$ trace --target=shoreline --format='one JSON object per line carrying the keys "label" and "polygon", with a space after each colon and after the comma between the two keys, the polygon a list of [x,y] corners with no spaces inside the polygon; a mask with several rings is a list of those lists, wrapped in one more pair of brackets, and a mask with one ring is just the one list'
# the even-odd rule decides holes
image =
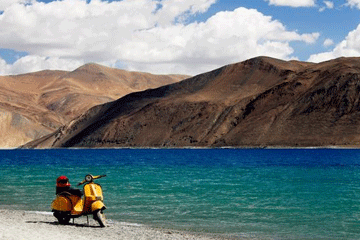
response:
{"label": "shoreline", "polygon": [[120,239],[130,240],[141,239],[157,239],[182,240],[197,239],[201,240],[232,239],[226,237],[216,236],[204,233],[195,233],[178,231],[169,229],[153,228],[145,225],[120,222],[113,221],[109,218],[107,222],[107,227],[103,228],[99,227],[98,223],[89,216],[89,226],[86,217],[82,217],[75,219],[75,223],[71,220],[69,225],[60,225],[50,212],[43,212],[20,210],[13,210],[4,208],[0,208],[0,239],[14,240],[21,239],[34,240],[43,239],[54,240],[59,239],[70,240],[107,239],[111,240]]}
{"label": "shoreline", "polygon": [[337,149],[342,150],[340,149],[358,150],[360,149],[360,145],[335,145],[313,146],[279,146],[273,145],[275,146],[269,145],[271,146],[234,146],[212,147],[194,147],[190,146],[176,147],[77,147],[55,148],[23,148],[19,147],[11,148],[0,148],[0,150],[41,150],[99,150],[216,150],[227,149],[234,150],[238,149],[241,150],[245,150],[250,149],[248,150],[256,149],[254,150],[265,149],[270,149],[268,150],[277,149],[292,149],[296,150],[298,149],[303,150],[301,149],[307,150],[316,149],[314,150],[321,149]]}

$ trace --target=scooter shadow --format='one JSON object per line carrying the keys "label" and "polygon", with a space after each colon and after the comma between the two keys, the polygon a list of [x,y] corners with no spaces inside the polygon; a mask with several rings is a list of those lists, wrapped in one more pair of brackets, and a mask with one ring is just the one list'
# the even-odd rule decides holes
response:
{"label": "scooter shadow", "polygon": [[26,223],[33,223],[37,224],[38,223],[42,223],[51,225],[62,226],[69,226],[80,227],[97,228],[102,228],[101,226],[97,226],[85,224],[72,223],[64,224],[60,224],[60,223],[55,221],[55,222],[39,221],[26,221]]}

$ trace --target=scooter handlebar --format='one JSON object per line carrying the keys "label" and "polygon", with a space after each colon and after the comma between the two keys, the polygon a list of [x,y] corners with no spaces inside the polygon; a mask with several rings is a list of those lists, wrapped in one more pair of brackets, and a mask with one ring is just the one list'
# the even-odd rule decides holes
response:
{"label": "scooter handlebar", "polygon": [[[106,175],[100,175],[96,176],[88,175],[86,176],[91,176],[92,180],[91,178],[91,181],[95,179],[100,179],[98,178],[106,177]],[[86,179],[77,184],[77,186],[79,186],[85,183],[86,182],[90,182],[88,181]]]}
{"label": "scooter handlebar", "polygon": [[78,183],[77,186],[78,186],[82,185],[85,181],[84,179],[83,181]]}
{"label": "scooter handlebar", "polygon": [[97,175],[99,176],[94,176],[94,179],[103,178],[101,177],[106,177],[106,175]]}

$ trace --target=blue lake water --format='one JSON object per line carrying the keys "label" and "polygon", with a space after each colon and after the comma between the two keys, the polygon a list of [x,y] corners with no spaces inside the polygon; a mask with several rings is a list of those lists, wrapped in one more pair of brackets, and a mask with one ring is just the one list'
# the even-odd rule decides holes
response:
{"label": "blue lake water", "polygon": [[50,211],[50,205],[55,195],[55,179],[60,175],[67,175],[74,187],[88,172],[94,175],[107,174],[106,178],[97,180],[103,186],[107,218],[117,221],[144,224],[158,227],[207,233],[223,234],[227,236],[263,239],[360,239],[360,150],[344,149],[126,149],[108,150],[0,150],[0,207],[37,211]]}

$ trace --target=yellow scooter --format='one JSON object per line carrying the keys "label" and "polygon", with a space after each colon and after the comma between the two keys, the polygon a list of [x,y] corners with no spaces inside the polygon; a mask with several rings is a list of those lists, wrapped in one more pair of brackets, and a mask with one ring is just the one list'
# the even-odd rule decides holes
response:
{"label": "yellow scooter", "polygon": [[101,178],[107,176],[105,175],[93,176],[88,173],[83,181],[78,184],[79,186],[86,183],[83,188],[84,195],[82,200],[80,196],[69,194],[71,193],[65,192],[59,193],[54,200],[51,205],[54,217],[56,217],[60,224],[68,224],[71,218],[77,218],[83,216],[93,215],[94,220],[98,221],[101,227],[105,227],[106,223],[105,218],[103,211],[106,207],[103,201],[103,196],[102,189],[100,185],[93,182],[93,180]]}

